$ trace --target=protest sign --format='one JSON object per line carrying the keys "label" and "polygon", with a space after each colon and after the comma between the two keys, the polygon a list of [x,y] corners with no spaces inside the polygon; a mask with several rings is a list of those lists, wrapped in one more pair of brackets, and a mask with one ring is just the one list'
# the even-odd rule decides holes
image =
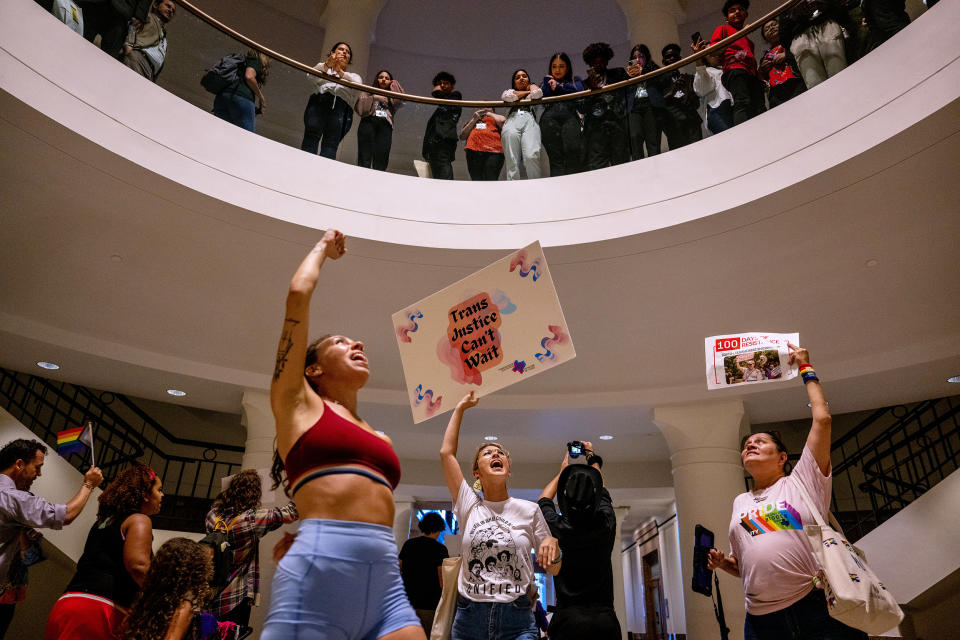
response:
{"label": "protest sign", "polygon": [[461,398],[472,389],[484,396],[576,357],[574,348],[542,249],[537,242],[515,252],[458,282],[394,314],[392,318],[400,352],[414,422],[418,423],[454,408]]}
{"label": "protest sign", "polygon": [[728,388],[744,384],[771,382],[792,379],[798,375],[798,367],[789,365],[789,352],[788,343],[799,344],[799,334],[751,333],[707,337],[705,341],[706,375],[708,389]]}

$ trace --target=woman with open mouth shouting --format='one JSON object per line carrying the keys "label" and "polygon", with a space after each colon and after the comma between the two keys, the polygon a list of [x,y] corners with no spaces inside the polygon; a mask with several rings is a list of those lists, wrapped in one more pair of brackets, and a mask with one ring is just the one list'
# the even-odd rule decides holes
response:
{"label": "woman with open mouth shouting", "polygon": [[[451,634],[451,640],[532,640],[539,637],[529,593],[535,588],[531,551],[536,547],[538,563],[551,575],[557,575],[561,566],[561,555],[556,538],[551,536],[545,520],[536,503],[509,497],[507,487],[511,466],[510,455],[498,442],[490,442],[480,447],[474,456],[472,469],[475,480],[472,488],[467,484],[456,456],[463,412],[479,403],[476,393],[472,391],[456,405],[448,424],[441,448],[441,463],[462,534],[461,551],[462,561],[458,584],[457,606]],[[482,498],[474,491],[482,491]]]}
{"label": "woman with open mouth shouting", "polygon": [[394,517],[393,492],[400,480],[400,465],[389,438],[377,432],[358,415],[357,396],[369,377],[369,364],[362,342],[340,335],[324,336],[308,344],[309,304],[325,259],[338,259],[346,252],[344,235],[329,229],[297,269],[291,281],[270,395],[277,432],[277,448],[272,475],[279,485],[285,469],[288,489],[302,519],[297,537],[276,568],[269,611],[261,640],[342,638],[351,639],[425,640],[423,629],[406,596],[397,561],[397,549],[392,528]]}

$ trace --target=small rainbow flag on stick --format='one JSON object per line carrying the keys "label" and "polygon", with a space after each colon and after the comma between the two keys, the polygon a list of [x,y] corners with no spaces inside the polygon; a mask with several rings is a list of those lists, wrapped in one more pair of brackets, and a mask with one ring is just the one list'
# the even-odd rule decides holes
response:
{"label": "small rainbow flag on stick", "polygon": [[94,456],[93,427],[93,422],[88,421],[85,426],[65,430],[57,433],[57,448],[58,454],[65,457],[75,452],[82,452],[85,446],[89,448],[91,457],[91,465],[95,467]]}

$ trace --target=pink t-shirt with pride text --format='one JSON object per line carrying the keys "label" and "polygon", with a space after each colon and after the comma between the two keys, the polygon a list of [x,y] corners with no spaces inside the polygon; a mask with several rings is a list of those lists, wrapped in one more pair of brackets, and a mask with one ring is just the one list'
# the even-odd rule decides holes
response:
{"label": "pink t-shirt with pride text", "polygon": [[764,490],[740,494],[734,501],[729,533],[732,555],[737,558],[746,598],[746,611],[754,615],[763,615],[783,609],[800,600],[813,589],[812,578],[818,573],[819,568],[802,531],[805,524],[815,523],[814,517],[807,507],[795,483],[800,482],[816,505],[825,513],[831,496],[832,476],[822,474],[810,450],[805,446],[800,459],[790,474]]}

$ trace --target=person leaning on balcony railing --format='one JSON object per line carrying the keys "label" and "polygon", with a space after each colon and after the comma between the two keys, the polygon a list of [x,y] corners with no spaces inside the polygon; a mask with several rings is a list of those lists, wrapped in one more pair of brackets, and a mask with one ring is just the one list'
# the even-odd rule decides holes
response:
{"label": "person leaning on balcony railing", "polygon": [[40,476],[47,449],[43,443],[30,439],[16,439],[4,445],[0,452],[0,640],[4,636],[13,616],[16,604],[25,598],[27,571],[28,565],[38,561],[40,536],[34,529],[39,528],[59,529],[75,520],[85,506],[93,489],[101,484],[103,477],[99,468],[93,466],[85,473],[82,486],[67,504],[54,504],[29,492],[33,482]]}
{"label": "person leaning on balcony railing", "polygon": [[[403,104],[402,100],[361,91],[356,101],[355,110],[361,117],[357,133],[357,162],[359,166],[381,171],[387,171],[392,143],[393,119],[396,112]],[[399,93],[403,92],[402,86],[394,79],[389,71],[384,69],[377,73],[375,82],[379,88]]]}
{"label": "person leaning on balcony railing", "polygon": [[97,519],[89,531],[82,554],[77,563],[75,574],[48,616],[44,640],[82,640],[118,637],[129,608],[142,587],[151,563],[153,534],[151,517],[159,512],[163,496],[161,478],[148,466],[136,463],[116,476],[100,496]]}
{"label": "person leaning on balcony railing", "polygon": [[465,148],[468,170],[472,181],[497,181],[504,164],[504,156],[501,138],[501,130],[506,119],[489,108],[482,108],[475,111],[472,117],[461,125],[459,138],[466,141]]}
{"label": "person leaning on balcony railing", "polygon": [[261,507],[262,481],[256,470],[248,469],[234,475],[228,486],[215,500],[205,519],[205,532],[225,531],[233,554],[233,566],[224,584],[214,585],[220,591],[214,593],[214,598],[208,608],[220,622],[234,622],[243,627],[248,626],[253,606],[260,606],[260,582],[259,541],[268,533],[287,523],[297,521],[298,514],[295,504],[291,501],[282,507]]}
{"label": "person leaning on balcony railing", "polygon": [[805,84],[808,89],[813,87],[843,70],[847,66],[844,37],[844,32],[840,24],[847,15],[839,0],[801,0],[779,17],[779,37],[783,44],[795,57]]}
{"label": "person leaning on balcony railing", "polygon": [[[438,105],[428,121],[422,143],[421,155],[430,165],[432,177],[436,179],[453,180],[453,164],[458,138],[458,124],[462,111],[462,107]],[[433,79],[433,90],[431,94],[434,98],[456,100],[462,99],[461,93],[455,90],[456,79],[450,72],[440,71]]]}
{"label": "person leaning on balcony railing", "polygon": [[[323,336],[308,344],[310,303],[324,262],[342,257],[346,251],[344,235],[330,228],[297,268],[289,287],[270,395],[278,441],[271,475],[276,483],[288,486],[302,520],[295,540],[278,564],[272,585],[270,607],[260,640],[288,640],[295,637],[356,639],[425,640],[424,631],[404,591],[397,559],[397,548],[393,531],[395,505],[393,491],[400,481],[400,464],[389,437],[376,431],[358,415],[358,394],[371,374],[363,343],[341,335]],[[323,296],[327,307],[342,308],[345,298],[328,285]]]}
{"label": "person leaning on balcony railing", "polygon": [[762,54],[758,67],[759,77],[769,86],[768,101],[771,109],[797,96],[805,91],[806,87],[796,61],[791,52],[781,44],[779,33],[779,19],[770,19],[761,28],[761,34],[770,47]]}
{"label": "person leaning on balcony railing", "polygon": [[[340,143],[352,126],[355,90],[322,77],[310,76],[317,90],[309,98],[303,117],[305,131],[301,145],[301,149],[313,154],[317,154],[330,159],[336,159],[337,151]],[[317,64],[314,68],[327,76],[334,77],[356,83],[361,85],[363,79],[357,74],[345,70],[352,60],[352,50],[349,44],[344,42],[337,42],[331,49],[325,61]]]}
{"label": "person leaning on balcony railing", "polygon": [[[625,92],[621,90],[586,97],[583,102],[583,135],[586,170],[592,170],[623,163],[630,160],[630,153],[626,122],[627,113]],[[589,44],[583,52],[582,57],[588,68],[588,76],[585,82],[585,89],[595,90],[630,78],[623,67],[608,68],[608,64],[615,54],[609,44],[602,42]]]}
{"label": "person leaning on balcony railing", "polygon": [[[583,158],[583,145],[580,115],[577,110],[579,101],[568,100],[560,102],[547,103],[541,116],[540,125],[543,145],[548,155],[551,177],[578,173],[582,170]],[[584,88],[581,78],[574,75],[571,60],[565,52],[557,52],[551,57],[548,69],[548,75],[544,77],[541,86],[544,97],[582,92]]]}
{"label": "person leaning on balcony railing", "polygon": [[500,97],[503,101],[514,103],[519,102],[518,106],[511,107],[501,133],[506,165],[506,180],[520,179],[520,164],[522,163],[527,179],[539,178],[542,174],[540,165],[541,133],[531,105],[522,103],[543,98],[542,90],[536,85],[531,83],[528,72],[524,69],[517,69],[512,76],[510,89],[505,90]]}
{"label": "person leaning on balcony railing", "polygon": [[[736,126],[765,111],[763,86],[757,75],[757,63],[754,52],[754,44],[747,36],[735,40],[723,50],[722,82],[733,96],[733,121]],[[711,38],[710,45],[714,44],[742,30],[748,16],[749,0],[725,0],[721,12],[726,22],[717,27]]]}
{"label": "person leaning on balcony railing", "polygon": [[163,66],[167,50],[167,41],[165,25],[173,18],[176,8],[174,0],[155,0],[145,22],[130,25],[123,48],[123,61],[127,66],[148,79],[155,81]]}
{"label": "person leaning on balcony railing", "polygon": [[[628,111],[628,126],[630,137],[632,160],[644,159],[644,147],[648,157],[661,153],[663,126],[667,116],[664,107],[663,94],[671,84],[666,76],[662,75],[630,88],[627,93]],[[633,77],[653,72],[660,67],[652,60],[652,55],[647,45],[642,43],[634,46],[631,51],[626,69],[628,76]]]}
{"label": "person leaning on balcony railing", "polygon": [[153,0],[77,0],[78,5],[83,11],[83,37],[92,43],[99,34],[100,38],[100,47],[103,51],[116,58],[122,59],[122,49],[130,21],[134,19],[136,25],[147,22]]}
{"label": "person leaning on balcony railing", "polygon": [[830,640],[867,640],[867,634],[846,626],[829,616],[823,589],[818,587],[819,568],[805,538],[803,524],[815,521],[796,485],[800,483],[823,513],[829,509],[832,483],[830,455],[832,422],[828,403],[806,349],[790,344],[790,363],[799,365],[812,415],[812,424],[800,459],[788,476],[786,469],[788,453],[777,432],[757,432],[743,439],[741,455],[743,466],[753,479],[753,490],[738,496],[734,501],[729,533],[730,555],[716,549],[709,550],[708,569],[721,569],[742,580],[746,598],[745,640],[779,640],[783,638],[826,638]]}
{"label": "person leaning on balcony railing", "polygon": [[[663,126],[670,150],[676,149],[702,139],[702,121],[699,114],[699,98],[694,89],[694,76],[678,69],[663,75],[665,87],[663,91],[665,120]],[[671,43],[662,48],[662,62],[665,67],[681,60],[681,47],[675,43]]]}

